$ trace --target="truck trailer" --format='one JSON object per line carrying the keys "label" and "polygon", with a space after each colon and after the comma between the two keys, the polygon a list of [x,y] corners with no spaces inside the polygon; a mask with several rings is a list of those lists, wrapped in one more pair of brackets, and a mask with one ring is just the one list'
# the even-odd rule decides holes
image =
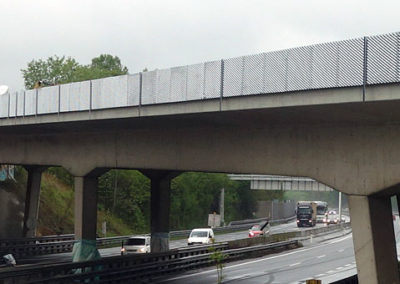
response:
{"label": "truck trailer", "polygon": [[299,201],[297,204],[296,214],[297,218],[297,225],[298,227],[311,226],[311,227],[316,225],[317,219],[317,203],[314,201]]}

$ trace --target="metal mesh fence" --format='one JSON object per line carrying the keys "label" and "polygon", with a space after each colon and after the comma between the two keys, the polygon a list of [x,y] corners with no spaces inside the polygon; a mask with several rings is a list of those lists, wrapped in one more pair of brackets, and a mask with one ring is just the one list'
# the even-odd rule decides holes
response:
{"label": "metal mesh fence", "polygon": [[25,92],[23,91],[19,91],[17,94],[17,116],[23,116],[24,114],[25,95]]}
{"label": "metal mesh fence", "polygon": [[145,105],[248,95],[271,94],[294,91],[391,83],[400,82],[400,33],[388,34],[315,45],[233,58],[165,69],[88,81],[7,94],[0,96],[0,117],[25,116],[50,113]]}
{"label": "metal mesh fence", "polygon": [[368,84],[390,83],[399,81],[399,55],[400,57],[399,48],[399,33],[393,33],[395,34],[382,35],[370,37],[367,40],[367,80]]}
{"label": "metal mesh fence", "polygon": [[91,81],[84,81],[80,82],[62,85],[60,87],[60,112],[77,111],[89,110],[90,106],[90,97]]}
{"label": "metal mesh fence", "polygon": [[128,102],[128,75],[119,76],[104,78],[102,79],[92,80],[92,109],[97,109],[118,107],[122,107],[127,106]]}
{"label": "metal mesh fence", "polygon": [[14,117],[16,116],[17,100],[17,93],[15,92],[11,92],[9,98],[10,96],[9,103],[9,117]]}
{"label": "metal mesh fence", "polygon": [[38,89],[37,98],[37,112],[38,114],[53,113],[57,113],[59,108],[59,86],[53,86],[49,87],[43,88]]}
{"label": "metal mesh fence", "polygon": [[36,96],[37,90],[35,89],[33,90],[27,90],[25,93],[25,115],[27,116],[36,114]]}

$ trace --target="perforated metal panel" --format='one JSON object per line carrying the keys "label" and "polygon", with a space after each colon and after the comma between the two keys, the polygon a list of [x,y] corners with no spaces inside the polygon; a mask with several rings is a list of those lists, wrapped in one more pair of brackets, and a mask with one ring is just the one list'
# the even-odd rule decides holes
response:
{"label": "perforated metal panel", "polygon": [[355,39],[353,40],[349,40],[338,42],[339,62],[339,66],[338,87],[355,86],[359,86],[363,84],[363,71],[364,49],[364,44],[363,39]]}
{"label": "perforated metal panel", "polygon": [[90,81],[82,81],[84,82],[79,82],[61,85],[60,92],[60,112],[74,111],[78,111],[89,110],[90,106]]}
{"label": "perforated metal panel", "polygon": [[322,88],[327,88],[336,87],[338,84],[338,43],[336,42],[334,43],[320,44],[313,46],[312,74],[312,83],[311,88],[317,89]]}
{"label": "perforated metal panel", "polygon": [[155,103],[163,103],[170,102],[171,98],[171,69],[163,69],[161,70],[157,70],[156,73],[156,90]]}
{"label": "perforated metal panel", "polygon": [[239,96],[243,94],[243,79],[244,61],[244,57],[233,58],[224,60],[223,95],[225,97]]}
{"label": "perforated metal panel", "polygon": [[177,67],[171,68],[171,95],[170,102],[173,102],[186,101],[187,79],[187,66],[180,66],[182,67]]}
{"label": "perforated metal panel", "polygon": [[398,82],[400,78],[399,77],[399,58],[400,54],[399,47],[399,33],[394,33],[392,34],[382,35],[370,37],[366,40],[368,41],[367,48],[367,82],[370,84],[385,83]]}
{"label": "perforated metal panel", "polygon": [[128,106],[137,106],[139,105],[140,89],[140,75],[139,73],[137,74],[129,75],[128,78]]}
{"label": "perforated metal panel", "polygon": [[156,80],[157,72],[156,70],[154,71],[146,72],[142,73],[142,103],[143,105],[150,104],[155,104],[156,102],[156,89],[157,91],[156,84]]}
{"label": "perforated metal panel", "polygon": [[204,79],[205,77],[204,87],[204,91],[203,98],[219,98],[221,94],[221,61],[210,61],[212,62],[208,62],[204,63],[205,72]]}
{"label": "perforated metal panel", "polygon": [[244,57],[244,63],[242,91],[242,95],[253,94],[258,94],[263,93],[264,87],[264,80],[265,58],[263,53],[261,54],[253,55]]}
{"label": "perforated metal panel", "polygon": [[118,107],[123,107],[127,106],[128,102],[128,75],[118,76],[105,78],[96,80],[92,80],[92,109],[98,109]]}
{"label": "perforated metal panel", "polygon": [[287,91],[301,90],[310,89],[312,80],[311,74],[312,62],[312,47],[302,47],[288,50],[287,88]]}
{"label": "perforated metal panel", "polygon": [[38,104],[38,109],[37,107],[38,114],[55,113],[59,112],[58,111],[59,101],[59,86],[50,86],[52,87],[39,88],[38,91],[38,96],[37,100]]}
{"label": "perforated metal panel", "polygon": [[25,92],[23,91],[19,91],[17,94],[17,116],[23,116],[24,114],[24,108]]}
{"label": "perforated metal panel", "polygon": [[0,118],[3,118],[8,117],[9,99],[9,93],[5,93],[7,94],[0,95]]}
{"label": "perforated metal panel", "polygon": [[193,65],[189,65],[187,68],[188,75],[187,76],[187,100],[196,100],[203,99],[204,85],[204,64],[197,64]]}
{"label": "perforated metal panel", "polygon": [[16,116],[17,100],[17,93],[15,92],[11,92],[10,94],[9,111],[9,117],[14,117]]}
{"label": "perforated metal panel", "polygon": [[282,51],[278,51],[266,53],[264,55],[265,59],[264,85],[264,93],[273,93],[282,92],[286,91],[287,87],[286,88],[287,82],[287,56],[288,50],[284,50]]}
{"label": "perforated metal panel", "polygon": [[25,95],[25,115],[27,116],[36,114],[36,90],[38,89],[35,89],[31,90],[26,90]]}

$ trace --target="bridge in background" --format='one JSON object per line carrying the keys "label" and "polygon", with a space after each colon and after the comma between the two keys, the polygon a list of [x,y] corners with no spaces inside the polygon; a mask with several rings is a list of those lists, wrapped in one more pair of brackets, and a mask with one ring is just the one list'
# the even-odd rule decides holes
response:
{"label": "bridge in background", "polygon": [[360,283],[400,283],[394,235],[391,214],[390,197],[398,194],[400,157],[400,68],[399,33],[391,34],[310,46],[148,72],[56,86],[7,94],[0,97],[0,163],[24,165],[28,170],[28,182],[23,231],[28,235],[34,233],[37,215],[41,172],[48,166],[64,166],[75,178],[75,235],[78,240],[94,240],[96,236],[96,201],[97,177],[111,168],[128,168],[140,170],[151,179],[151,227],[153,251],[168,249],[170,180],[183,171],[200,171],[254,174],[269,174],[310,177],[348,194]]}

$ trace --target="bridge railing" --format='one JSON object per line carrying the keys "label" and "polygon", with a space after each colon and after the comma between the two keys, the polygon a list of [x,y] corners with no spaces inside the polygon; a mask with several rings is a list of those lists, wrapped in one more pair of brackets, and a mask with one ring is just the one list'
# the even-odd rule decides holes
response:
{"label": "bridge railing", "polygon": [[250,95],[269,94],[306,90],[358,86],[366,86],[372,84],[394,83],[400,81],[400,33],[388,34],[314,45],[233,58],[165,69],[157,69],[153,71],[66,84],[17,92],[13,92],[0,96],[0,118],[7,118],[79,111],[91,111],[108,108],[129,107],[140,107],[146,105],[224,98]]}

